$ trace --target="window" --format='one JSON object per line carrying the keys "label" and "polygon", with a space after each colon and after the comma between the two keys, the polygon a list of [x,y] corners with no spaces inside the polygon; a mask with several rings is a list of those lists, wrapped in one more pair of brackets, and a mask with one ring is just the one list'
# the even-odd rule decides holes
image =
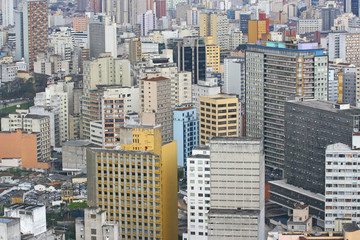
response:
{"label": "window", "polygon": [[91,234],[96,234],[96,229],[91,229]]}

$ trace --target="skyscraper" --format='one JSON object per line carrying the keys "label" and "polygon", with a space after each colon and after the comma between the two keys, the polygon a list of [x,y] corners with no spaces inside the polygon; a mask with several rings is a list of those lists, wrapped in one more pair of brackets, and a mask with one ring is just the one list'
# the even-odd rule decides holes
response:
{"label": "skyscraper", "polygon": [[226,14],[224,13],[203,13],[201,14],[200,15],[200,36],[203,37],[211,36],[213,37],[213,41],[219,45],[221,49],[226,49],[227,47],[228,35],[228,19]]}
{"label": "skyscraper", "polygon": [[174,62],[177,63],[178,71],[187,71],[192,73],[192,78],[193,84],[197,84],[199,80],[205,80],[206,76],[206,46],[203,38],[195,37],[185,37],[184,39],[178,40],[174,40],[175,45],[174,48]]}
{"label": "skyscraper", "polygon": [[351,146],[352,142],[352,134],[354,129],[359,129],[360,125],[360,108],[353,108],[348,104],[334,104],[330,102],[312,99],[308,100],[303,100],[299,99],[286,102],[285,107],[285,176],[287,183],[316,193],[325,194],[325,151],[328,144],[341,143]]}
{"label": "skyscraper", "polygon": [[264,160],[263,145],[261,139],[253,138],[223,137],[215,137],[210,140],[210,209],[208,213],[208,240],[225,239],[252,239],[265,240],[265,205],[264,188],[265,184],[264,173]]}
{"label": "skyscraper", "polygon": [[264,137],[264,142],[265,162],[268,167],[282,169],[284,168],[284,149],[285,133],[284,122],[284,109],[285,101],[297,95],[303,96],[306,100],[314,98],[327,100],[328,58],[321,49],[318,49],[317,43],[300,43],[297,45],[271,42],[267,42],[260,45],[248,45],[246,57],[246,136],[253,137]]}
{"label": "skyscraper", "polygon": [[141,28],[141,35],[144,36],[148,36],[149,32],[155,29],[156,27],[156,15],[150,10],[145,13],[140,15],[138,15],[138,22],[136,23],[140,24]]}
{"label": "skyscraper", "polygon": [[14,11],[13,0],[2,0],[2,26],[5,27],[9,26],[10,25],[14,25]]}
{"label": "skyscraper", "polygon": [[158,19],[162,18],[162,17],[167,15],[166,0],[156,0],[156,16]]}
{"label": "skyscraper", "polygon": [[223,92],[227,94],[234,94],[238,95],[240,100],[245,100],[245,58],[243,57],[233,57],[229,58],[225,58],[224,61],[224,79]]}
{"label": "skyscraper", "polygon": [[95,13],[93,14],[101,13],[102,11],[102,0],[90,0],[90,9]]}
{"label": "skyscraper", "polygon": [[[89,207],[98,207],[107,212],[107,221],[117,221],[119,226],[119,234],[121,239],[157,239],[172,240],[177,238],[177,177],[176,154],[176,143],[173,142],[163,146],[155,151],[148,151],[146,146],[151,142],[157,142],[161,145],[161,136],[160,131],[151,133],[148,138],[137,138],[134,133],[130,134],[129,143],[125,148],[129,150],[110,150],[98,148],[87,149],[88,194],[88,203]],[[153,129],[144,128],[143,131],[153,131]]]}
{"label": "skyscraper", "polygon": [[95,58],[99,57],[99,54],[107,52],[111,53],[112,57],[117,58],[117,51],[116,28],[116,23],[114,22],[112,17],[104,15],[99,15],[97,20],[89,23],[89,37],[90,53],[90,57],[95,57]]}
{"label": "skyscraper", "polygon": [[23,2],[23,12],[17,12],[15,17],[16,23],[16,59],[25,58],[26,64],[29,64],[29,69],[32,70],[35,59],[38,53],[42,52],[46,50],[48,34],[48,23],[47,6],[47,2],[43,0],[27,0]]}

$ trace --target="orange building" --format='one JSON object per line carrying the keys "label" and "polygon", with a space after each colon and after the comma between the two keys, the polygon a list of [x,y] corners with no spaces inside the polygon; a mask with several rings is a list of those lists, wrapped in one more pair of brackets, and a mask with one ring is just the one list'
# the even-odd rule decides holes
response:
{"label": "orange building", "polygon": [[88,16],[86,15],[82,16],[76,17],[73,18],[73,27],[75,32],[81,32],[89,30],[87,29],[88,23]]}
{"label": "orange building", "polygon": [[257,41],[261,39],[262,35],[268,33],[267,30],[267,24],[266,20],[249,20],[248,23],[248,43],[253,43],[253,44],[257,43]]}
{"label": "orange building", "polygon": [[38,150],[37,134],[29,133],[24,133],[20,129],[13,132],[0,132],[0,160],[6,158],[21,158],[22,162],[22,167],[29,168],[50,168],[50,163],[38,162],[38,157],[37,148]]}

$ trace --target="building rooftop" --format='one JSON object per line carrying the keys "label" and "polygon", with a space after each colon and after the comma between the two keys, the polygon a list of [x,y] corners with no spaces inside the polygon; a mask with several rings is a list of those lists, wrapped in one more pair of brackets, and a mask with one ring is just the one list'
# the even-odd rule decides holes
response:
{"label": "building rooftop", "polygon": [[63,143],[64,146],[78,146],[76,147],[86,146],[90,144],[91,143],[87,140],[70,140]]}
{"label": "building rooftop", "polygon": [[[325,111],[328,111],[352,116],[353,115],[360,115],[360,108],[354,107],[346,108],[342,109],[336,108],[334,103],[328,101],[313,99],[309,99],[305,100],[289,100],[288,102],[293,104],[297,104],[303,106],[317,109]],[[339,106],[346,106],[346,104],[339,104],[341,105],[336,105]]]}
{"label": "building rooftop", "polygon": [[140,80],[149,81],[159,81],[168,80],[170,79],[161,76],[159,77],[147,78],[147,77]]}
{"label": "building rooftop", "polygon": [[48,118],[48,116],[41,115],[31,114],[27,114],[25,117],[25,118],[38,119]]}
{"label": "building rooftop", "polygon": [[225,141],[223,142],[230,141],[239,141],[244,142],[244,141],[248,142],[253,141],[261,141],[261,138],[244,137],[221,137],[215,136],[210,139],[210,142],[217,141]]}
{"label": "building rooftop", "polygon": [[216,94],[218,95],[203,96],[199,98],[203,98],[214,99],[216,100],[229,99],[237,98],[236,95],[224,94]]}
{"label": "building rooftop", "polygon": [[13,204],[8,207],[5,208],[12,209],[18,209],[29,210],[33,210],[38,208],[45,207],[41,205],[23,204],[25,203],[16,203],[14,204]]}
{"label": "building rooftop", "polygon": [[215,214],[228,215],[226,214],[233,215],[259,215],[260,211],[261,210],[243,210],[239,208],[240,209],[211,209],[211,207],[208,213],[209,214]]}
{"label": "building rooftop", "polygon": [[93,152],[104,153],[110,153],[127,154],[136,154],[149,155],[158,156],[158,155],[148,151],[143,151],[121,150],[108,149],[100,148],[90,148]]}
{"label": "building rooftop", "polygon": [[350,223],[344,223],[342,227],[343,227],[343,231],[346,232],[352,232],[360,230],[360,229],[356,223],[354,222]]}
{"label": "building rooftop", "polygon": [[[337,143],[329,145],[328,145],[326,149],[326,151],[332,151],[330,150],[337,151],[350,151],[352,150],[351,147],[345,144],[341,143]],[[356,151],[355,149],[354,151]]]}
{"label": "building rooftop", "polygon": [[191,107],[187,107],[179,108],[175,109],[175,111],[184,111],[192,109],[196,109],[195,108],[190,106]]}
{"label": "building rooftop", "polygon": [[15,221],[20,221],[20,219],[18,218],[4,217],[0,217],[0,223],[9,223]]}
{"label": "building rooftop", "polygon": [[[287,183],[285,178],[282,180],[270,181],[269,183],[283,188],[287,189],[291,191],[296,192],[301,194],[318,200],[322,202],[325,202],[325,196],[320,194],[309,191],[302,188],[297,187]],[[271,190],[270,191],[271,193]]]}

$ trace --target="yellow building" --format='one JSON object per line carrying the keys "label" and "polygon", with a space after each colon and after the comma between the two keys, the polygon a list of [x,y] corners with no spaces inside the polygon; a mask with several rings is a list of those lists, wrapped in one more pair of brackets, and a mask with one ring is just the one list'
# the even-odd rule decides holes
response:
{"label": "yellow building", "polygon": [[[160,127],[149,128],[145,127],[138,127],[131,130],[132,137],[126,135],[123,139],[127,139],[131,142],[120,146],[125,150],[113,150],[97,148],[87,149],[88,189],[88,205],[91,207],[99,207],[107,213],[107,220],[112,221],[118,221],[119,225],[119,234],[121,239],[164,239],[168,240],[177,239],[178,234],[177,201],[177,147],[176,142],[172,142],[165,145],[161,146],[161,134]],[[130,132],[123,132],[124,136]]]}
{"label": "yellow building", "polygon": [[257,43],[257,41],[261,39],[262,35],[267,33],[266,28],[266,20],[249,20],[248,23],[248,43]]}
{"label": "yellow building", "polygon": [[214,72],[220,73],[220,46],[216,44],[214,44],[213,37],[209,36],[205,38],[206,46],[206,66],[208,67],[212,67]]}
{"label": "yellow building", "polygon": [[239,132],[238,107],[238,99],[235,95],[219,94],[221,95],[216,95],[200,97],[200,134],[199,132],[200,140],[200,145],[204,145],[211,137],[216,136],[224,136],[237,137]]}
{"label": "yellow building", "polygon": [[222,49],[226,49],[228,44],[228,37],[229,39],[228,32],[228,19],[226,14],[224,13],[202,13],[204,14],[200,14],[200,19],[199,23],[200,29],[200,36],[202,37],[206,37],[211,36],[213,40],[214,43],[220,45],[221,50]]}

